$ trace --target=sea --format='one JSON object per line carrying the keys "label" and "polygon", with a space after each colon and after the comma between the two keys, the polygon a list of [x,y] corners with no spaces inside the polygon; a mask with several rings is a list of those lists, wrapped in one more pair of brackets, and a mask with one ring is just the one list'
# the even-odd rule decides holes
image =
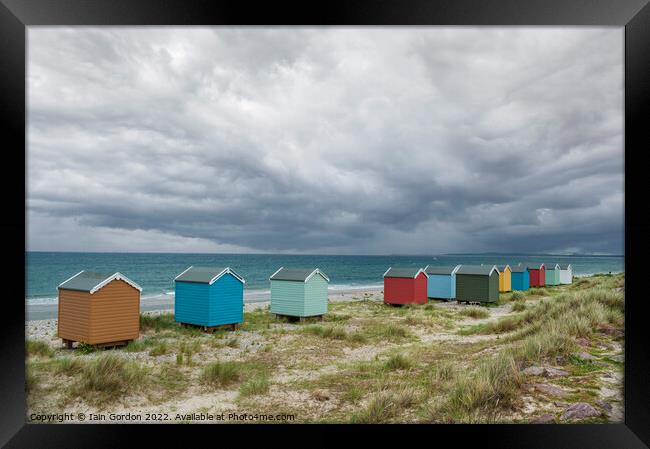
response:
{"label": "sea", "polygon": [[26,252],[26,305],[57,304],[57,285],[82,270],[109,272],[118,271],[142,286],[142,302],[173,299],[174,289],[173,278],[190,266],[228,266],[245,278],[245,301],[251,302],[267,300],[269,295],[269,277],[280,267],[320,268],[330,279],[330,291],[344,291],[380,289],[383,284],[383,274],[390,266],[406,266],[423,267],[427,265],[487,264],[548,263],[572,264],[575,276],[588,275],[596,273],[614,273],[624,271],[624,256],[491,254],[452,254],[425,256],[386,255],[301,255],[243,254],[134,253],[50,252]]}

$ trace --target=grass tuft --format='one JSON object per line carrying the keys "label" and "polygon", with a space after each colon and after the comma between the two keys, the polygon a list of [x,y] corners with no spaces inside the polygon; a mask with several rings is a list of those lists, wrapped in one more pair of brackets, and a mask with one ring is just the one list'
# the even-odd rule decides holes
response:
{"label": "grass tuft", "polygon": [[232,362],[222,362],[218,361],[209,364],[202,370],[200,378],[201,382],[212,387],[223,387],[238,381],[240,377],[240,367],[238,363]]}
{"label": "grass tuft", "polygon": [[84,364],[81,360],[74,358],[68,357],[64,357],[54,361],[53,366],[53,374],[63,374],[69,376],[73,376],[78,374],[82,372],[84,368]]}
{"label": "grass tuft", "polygon": [[35,340],[28,339],[26,342],[26,351],[29,356],[34,356],[36,355],[46,357],[52,357],[54,354],[54,352],[46,342],[39,340]]}
{"label": "grass tuft", "polygon": [[521,312],[525,310],[526,310],[526,304],[522,301],[517,301],[519,302],[514,302],[511,307],[511,310],[514,312]]}
{"label": "grass tuft", "polygon": [[384,368],[388,370],[404,370],[408,369],[413,366],[413,362],[406,357],[400,354],[397,354],[392,356],[388,359],[384,365]]}
{"label": "grass tuft", "polygon": [[262,395],[267,393],[269,389],[269,381],[268,376],[264,375],[260,375],[252,378],[241,385],[239,389],[239,393],[241,397],[246,397],[251,396]]}
{"label": "grass tuft", "polygon": [[95,402],[102,403],[109,402],[133,391],[144,384],[146,380],[145,370],[136,363],[132,361],[127,361],[117,355],[106,353],[84,366],[81,375],[81,379],[73,393],[77,396],[83,396],[87,398],[95,398]]}
{"label": "grass tuft", "polygon": [[155,332],[159,332],[163,330],[174,329],[180,329],[180,328],[174,319],[174,315],[170,313],[156,315],[144,314],[140,314],[140,328],[142,332],[150,330],[154,330]]}
{"label": "grass tuft", "polygon": [[481,307],[475,306],[471,306],[461,309],[459,313],[461,315],[470,317],[476,319],[482,319],[490,317],[490,312],[486,309]]}
{"label": "grass tuft", "polygon": [[523,292],[519,291],[513,291],[510,296],[510,300],[513,301],[520,301],[525,299],[525,296]]}

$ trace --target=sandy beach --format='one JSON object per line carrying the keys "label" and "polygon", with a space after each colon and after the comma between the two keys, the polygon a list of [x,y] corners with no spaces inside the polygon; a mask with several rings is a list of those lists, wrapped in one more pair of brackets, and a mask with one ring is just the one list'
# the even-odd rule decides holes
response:
{"label": "sandy beach", "polygon": [[[419,306],[392,307],[384,304],[382,291],[361,291],[329,294],[330,306],[324,321],[310,320],[304,323],[289,323],[268,313],[268,300],[245,304],[244,322],[239,330],[210,334],[177,326],[167,308],[143,312],[141,338],[128,346],[111,350],[65,349],[56,335],[56,319],[34,320],[24,323],[28,342],[28,420],[39,423],[54,413],[70,413],[74,417],[56,422],[79,422],[76,416],[94,417],[92,422],[224,422],[266,422],[274,420],[297,422],[572,422],[613,423],[623,422],[623,331],[620,309],[624,296],[624,275],[583,278],[571,285],[532,289],[522,294],[502,294],[499,305],[479,307],[439,301]],[[455,403],[454,394],[463,390],[467,402]],[[484,400],[495,395],[501,399],[495,403]],[[497,377],[476,381],[495,372]],[[543,348],[530,354],[527,348]]]}
{"label": "sandy beach", "polygon": [[[26,304],[26,321],[38,321],[55,319],[57,315],[57,302],[43,304]],[[174,295],[158,295],[158,296],[142,298],[140,304],[141,312],[169,311],[173,310],[174,304]],[[270,291],[266,290],[245,291],[244,299],[246,310],[252,310],[261,306],[268,305],[270,298]],[[365,287],[362,289],[330,289],[329,294],[330,299],[334,301],[345,300],[349,300],[356,296],[381,291],[382,287],[370,288]]]}
{"label": "sandy beach", "polygon": [[[57,304],[37,305],[29,306],[25,328],[26,338],[49,340],[54,346],[61,339],[56,338],[57,321],[56,317],[57,309]],[[152,316],[169,313],[173,313],[174,302],[173,295],[152,299],[141,300],[141,314]],[[354,290],[338,290],[330,291],[328,298],[333,303],[339,302],[354,301],[373,296],[381,292],[381,288]],[[244,311],[248,312],[268,308],[271,294],[267,292],[257,293],[255,294],[245,297]]]}

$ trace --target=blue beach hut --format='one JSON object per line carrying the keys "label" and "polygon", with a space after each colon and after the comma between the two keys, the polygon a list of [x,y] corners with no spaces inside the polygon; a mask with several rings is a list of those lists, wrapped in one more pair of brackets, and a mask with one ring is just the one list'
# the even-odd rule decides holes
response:
{"label": "blue beach hut", "polygon": [[519,264],[511,267],[511,287],[513,291],[517,290],[521,291],[523,290],[527,290],[530,288],[530,284],[529,273],[526,265]]}
{"label": "blue beach hut", "polygon": [[456,298],[456,273],[461,266],[462,265],[450,266],[435,266],[427,265],[424,270],[428,277],[427,284],[427,297],[430,298],[452,300]]}
{"label": "blue beach hut", "polygon": [[234,325],[243,321],[243,293],[245,280],[229,267],[199,267],[191,266],[175,278],[175,296],[174,315],[177,322],[207,327],[217,326],[230,324]]}

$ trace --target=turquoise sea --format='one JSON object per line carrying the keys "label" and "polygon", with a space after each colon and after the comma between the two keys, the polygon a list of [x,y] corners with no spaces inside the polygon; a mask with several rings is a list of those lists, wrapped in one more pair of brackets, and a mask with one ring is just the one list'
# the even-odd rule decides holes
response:
{"label": "turquoise sea", "polygon": [[383,282],[383,274],[389,266],[411,266],[471,264],[515,264],[521,262],[572,263],[576,275],[624,271],[624,256],[572,256],[505,254],[468,254],[428,256],[399,256],[287,255],[251,254],[195,254],[173,253],[92,253],[70,252],[26,252],[26,304],[56,304],[58,284],[82,270],[105,271],[119,271],[143,287],[142,300],[173,297],[173,278],[190,265],[230,266],[246,279],[247,299],[268,293],[269,287],[268,277],[280,267],[318,267],[330,277],[330,289],[345,291],[381,287]]}

